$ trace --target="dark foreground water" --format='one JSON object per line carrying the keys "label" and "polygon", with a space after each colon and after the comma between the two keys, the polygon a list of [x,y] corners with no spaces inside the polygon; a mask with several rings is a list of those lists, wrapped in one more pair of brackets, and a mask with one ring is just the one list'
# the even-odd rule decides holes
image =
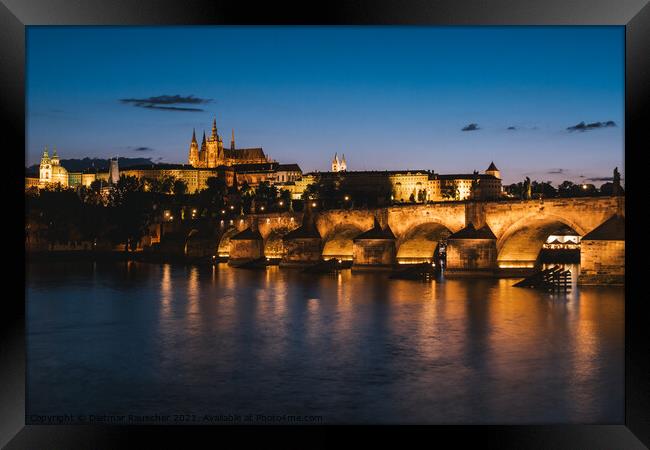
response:
{"label": "dark foreground water", "polygon": [[132,263],[51,263],[27,265],[27,391],[27,421],[42,422],[45,415],[91,416],[170,415],[168,423],[217,421],[250,415],[281,416],[273,419],[284,424],[296,419],[287,416],[321,416],[322,423],[623,423],[624,416],[624,288],[586,287],[567,295],[553,295],[511,286],[514,280],[454,280],[423,282],[392,280],[381,274],[305,275],[271,266],[266,271],[148,264]]}

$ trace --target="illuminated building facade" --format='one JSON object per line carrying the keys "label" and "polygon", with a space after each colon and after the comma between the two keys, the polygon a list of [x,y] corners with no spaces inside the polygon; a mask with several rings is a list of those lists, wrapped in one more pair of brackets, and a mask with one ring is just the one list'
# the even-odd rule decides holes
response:
{"label": "illuminated building facade", "polygon": [[68,172],[64,167],[60,165],[60,161],[55,148],[53,149],[53,153],[51,157],[49,156],[47,147],[45,147],[41,160],[39,171],[39,186],[44,187],[48,185],[59,185],[66,188],[69,184],[68,179]]}
{"label": "illuminated building facade", "polygon": [[258,164],[271,162],[269,158],[265,155],[262,148],[245,148],[237,149],[235,146],[234,130],[233,130],[230,144],[230,148],[224,148],[223,139],[218,133],[215,119],[213,123],[211,135],[207,139],[204,131],[200,147],[197,141],[195,131],[193,131],[188,157],[188,164],[193,167],[198,168],[215,168],[222,165],[229,166],[240,164]]}
{"label": "illuminated building facade", "polygon": [[337,153],[335,153],[334,157],[331,164],[331,171],[334,172],[343,172],[347,171],[347,164],[345,159],[345,155],[343,153],[341,161],[338,158]]}

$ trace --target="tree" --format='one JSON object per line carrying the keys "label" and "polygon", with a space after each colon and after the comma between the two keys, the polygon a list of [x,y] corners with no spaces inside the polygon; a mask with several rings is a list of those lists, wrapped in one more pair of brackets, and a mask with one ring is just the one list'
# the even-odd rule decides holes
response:
{"label": "tree", "polygon": [[455,180],[451,182],[445,182],[441,188],[441,192],[443,199],[452,200],[457,200],[460,198],[460,194],[457,183]]}
{"label": "tree", "polygon": [[558,195],[562,197],[566,197],[575,196],[579,189],[573,182],[566,180],[565,179],[558,187]]}
{"label": "tree", "polygon": [[315,183],[308,185],[303,193],[302,197],[304,201],[319,200],[322,208],[329,208],[339,205],[342,197],[339,186],[340,182],[340,178],[324,177],[320,177]]}
{"label": "tree", "polygon": [[175,179],[173,182],[172,186],[172,190],[174,195],[177,199],[182,200],[184,197],[187,191],[187,186],[186,182],[180,179]]}
{"label": "tree", "polygon": [[228,194],[228,187],[222,178],[214,177],[209,177],[206,182],[207,187],[200,192],[198,197],[200,211],[201,216],[205,210],[207,216],[212,217],[218,215],[221,210],[225,210],[226,198]]}
{"label": "tree", "polygon": [[614,191],[614,184],[611,182],[606,182],[600,186],[599,191],[601,195],[606,195],[608,196],[613,195]]}
{"label": "tree", "polygon": [[530,200],[532,197],[532,190],[530,180],[531,179],[527,177],[524,181],[523,198],[525,200]]}
{"label": "tree", "polygon": [[55,243],[66,243],[72,240],[79,228],[78,221],[82,208],[82,204],[79,197],[73,189],[63,188],[60,186],[54,186],[40,191],[38,196],[29,196],[27,199],[27,215],[45,228],[45,237],[51,249]]}
{"label": "tree", "polygon": [[114,242],[125,244],[125,251],[134,250],[140,240],[145,234],[153,218],[154,210],[154,193],[145,191],[143,182],[136,177],[123,175],[112,189],[110,195],[110,214],[111,222],[114,226],[111,235]]}
{"label": "tree", "polygon": [[241,185],[239,192],[240,197],[244,213],[251,213],[251,206],[253,202],[254,196],[254,192],[246,180]]}
{"label": "tree", "polygon": [[160,194],[170,194],[173,189],[175,177],[170,175],[163,175],[157,178],[145,178],[144,182],[146,186],[146,190],[149,191]]}
{"label": "tree", "polygon": [[531,183],[532,189],[532,193],[545,198],[551,198],[556,197],[557,191],[552,185],[551,181],[544,182],[540,182],[534,181]]}
{"label": "tree", "polygon": [[426,189],[422,189],[418,191],[417,200],[417,201],[422,203],[426,201],[427,197],[427,193]]}
{"label": "tree", "polygon": [[292,211],[293,210],[292,205],[292,195],[290,191],[286,189],[281,189],[279,197],[280,197],[280,201],[282,201],[284,206],[290,211]]}
{"label": "tree", "polygon": [[523,184],[524,183],[520,182],[518,183],[514,183],[505,187],[505,191],[510,195],[514,197],[521,198],[522,198],[523,194]]}

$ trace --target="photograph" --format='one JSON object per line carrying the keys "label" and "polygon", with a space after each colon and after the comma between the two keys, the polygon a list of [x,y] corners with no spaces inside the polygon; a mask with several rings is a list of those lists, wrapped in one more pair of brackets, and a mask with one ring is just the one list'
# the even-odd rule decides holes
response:
{"label": "photograph", "polygon": [[625,218],[626,178],[626,27],[622,25],[508,26],[253,25],[79,26],[29,25],[25,27],[24,247],[25,251],[25,425],[577,425],[626,424]]}

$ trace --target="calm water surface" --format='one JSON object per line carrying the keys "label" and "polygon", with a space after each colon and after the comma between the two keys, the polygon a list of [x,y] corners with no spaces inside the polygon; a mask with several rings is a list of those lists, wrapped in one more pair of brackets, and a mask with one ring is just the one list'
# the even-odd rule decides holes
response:
{"label": "calm water surface", "polygon": [[306,275],[273,267],[258,272],[220,266],[216,268],[132,263],[36,263],[27,265],[28,364],[27,383],[27,414],[37,414],[197,414],[321,415],[324,423],[618,423],[624,422],[624,288],[584,287],[564,296],[511,287],[513,280],[442,280],[426,282],[391,280],[381,274]]}

